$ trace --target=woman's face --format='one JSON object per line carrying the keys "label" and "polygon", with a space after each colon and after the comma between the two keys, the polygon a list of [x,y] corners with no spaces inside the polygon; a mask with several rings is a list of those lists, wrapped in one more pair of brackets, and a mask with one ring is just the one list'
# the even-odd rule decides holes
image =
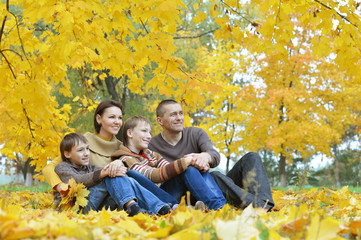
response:
{"label": "woman's face", "polygon": [[101,135],[106,138],[110,138],[118,133],[122,125],[122,113],[121,109],[115,106],[105,109],[102,115],[97,114],[99,115],[96,116],[96,120],[101,126],[99,133]]}

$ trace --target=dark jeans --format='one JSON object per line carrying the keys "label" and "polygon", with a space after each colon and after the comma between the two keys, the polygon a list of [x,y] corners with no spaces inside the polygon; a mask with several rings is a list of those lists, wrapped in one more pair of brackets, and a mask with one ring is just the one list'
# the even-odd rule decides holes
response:
{"label": "dark jeans", "polygon": [[273,209],[274,203],[268,178],[260,156],[254,152],[249,152],[240,159],[228,173],[226,176],[218,171],[211,172],[212,176],[221,190],[228,203],[239,208],[244,208],[252,203],[254,207],[264,207],[269,210]]}
{"label": "dark jeans", "polygon": [[222,208],[226,204],[226,200],[223,195],[221,191],[212,177],[208,172],[202,173],[196,168],[190,165],[185,172],[177,176],[162,183],[161,188],[170,194],[174,197],[179,201],[188,189],[192,195],[198,200],[202,201],[206,204],[209,209],[216,210]]}

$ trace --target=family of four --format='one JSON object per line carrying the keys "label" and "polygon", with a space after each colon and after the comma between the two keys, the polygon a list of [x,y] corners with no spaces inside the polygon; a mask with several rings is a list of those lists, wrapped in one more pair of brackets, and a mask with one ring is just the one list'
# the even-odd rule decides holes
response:
{"label": "family of four", "polygon": [[151,138],[151,124],[149,120],[140,116],[135,116],[128,119],[123,127],[123,144],[116,137],[123,123],[123,106],[118,102],[111,100],[106,100],[99,104],[94,115],[94,123],[95,133],[88,132],[83,135],[75,133],[66,134],[60,145],[61,156],[54,159],[43,169],[43,173],[48,183],[54,190],[54,196],[56,204],[60,202],[62,195],[67,194],[62,190],[69,179],[74,178],[77,183],[82,183],[89,189],[88,204],[81,211],[86,214],[89,210],[99,210],[104,207],[112,209],[118,208],[126,210],[129,216],[133,216],[141,212],[145,211],[151,214],[165,215],[177,206],[182,196],[189,190],[196,205],[204,203],[208,209],[216,210],[222,208],[227,202],[238,208],[243,208],[251,204],[256,207],[262,207],[268,210],[272,209],[274,204],[268,179],[262,162],[258,154],[252,152],[244,155],[226,175],[216,171],[209,172],[210,168],[216,167],[220,161],[220,155],[214,148],[207,133],[202,129],[194,127],[184,128],[184,115],[181,105],[173,100],[163,100],[156,109],[157,121],[164,130],[159,134]]}

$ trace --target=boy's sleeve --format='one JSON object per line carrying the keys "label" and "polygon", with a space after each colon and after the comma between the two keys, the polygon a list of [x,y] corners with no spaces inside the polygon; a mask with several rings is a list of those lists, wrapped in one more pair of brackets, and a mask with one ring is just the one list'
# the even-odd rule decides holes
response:
{"label": "boy's sleeve", "polygon": [[100,174],[102,169],[96,168],[96,170],[88,173],[80,173],[69,164],[65,162],[62,162],[55,167],[55,170],[58,175],[62,181],[66,183],[73,177],[77,184],[78,183],[83,183],[85,187],[90,187],[100,182],[101,180]]}
{"label": "boy's sleeve", "polygon": [[122,159],[128,167],[129,170],[134,170],[139,171],[143,175],[155,183],[160,183],[170,179],[184,172],[188,168],[185,158],[179,159],[175,161],[170,163],[163,158],[160,154],[154,152],[154,156],[152,153],[150,161],[146,163],[137,161],[135,158],[129,157],[125,157]]}
{"label": "boy's sleeve", "polygon": [[60,163],[62,162],[62,160],[60,156],[58,156],[49,163],[43,168],[42,172],[46,180],[51,187],[52,188],[53,188],[57,185],[62,182],[58,175],[56,174],[55,170],[55,166]]}

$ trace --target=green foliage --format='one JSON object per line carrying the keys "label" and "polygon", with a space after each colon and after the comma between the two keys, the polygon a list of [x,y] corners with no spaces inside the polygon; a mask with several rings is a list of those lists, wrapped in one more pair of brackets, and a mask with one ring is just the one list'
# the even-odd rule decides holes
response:
{"label": "green foliage", "polygon": [[0,190],[9,191],[7,192],[25,191],[27,190],[33,192],[48,192],[52,189],[51,188],[47,183],[42,183],[40,184],[35,186],[27,187],[20,185],[11,184],[5,185],[0,185]]}
{"label": "green foliage", "polygon": [[[353,187],[357,189],[361,182],[361,162],[360,151],[352,150],[346,150],[341,151],[339,155],[340,165],[339,169],[340,183],[343,186],[347,185]],[[335,178],[335,170],[336,166],[333,164],[322,169],[318,170],[315,174],[318,179],[319,185],[324,186],[335,186],[336,179]]]}

